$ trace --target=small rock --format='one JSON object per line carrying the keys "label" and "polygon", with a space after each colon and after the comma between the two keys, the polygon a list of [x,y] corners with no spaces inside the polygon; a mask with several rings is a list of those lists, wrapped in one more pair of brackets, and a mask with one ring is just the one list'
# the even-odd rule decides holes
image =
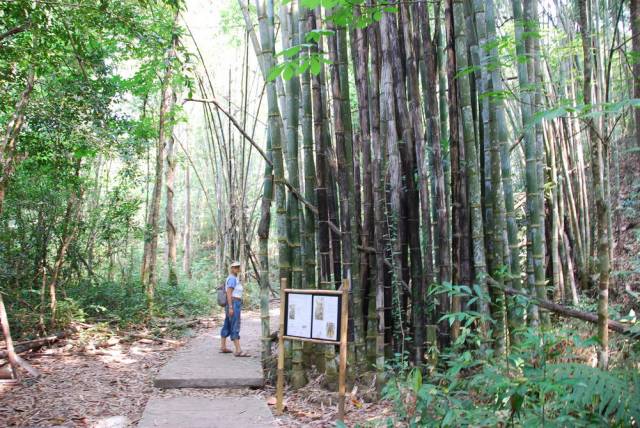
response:
{"label": "small rock", "polygon": [[130,424],[129,419],[125,416],[119,415],[121,416],[114,416],[100,419],[90,426],[93,428],[127,428]]}

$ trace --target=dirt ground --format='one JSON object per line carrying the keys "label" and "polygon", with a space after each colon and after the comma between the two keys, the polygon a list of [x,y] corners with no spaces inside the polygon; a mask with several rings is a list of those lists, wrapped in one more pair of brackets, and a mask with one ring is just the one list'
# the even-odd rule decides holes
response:
{"label": "dirt ground", "polygon": [[[260,397],[269,403],[273,411],[275,402],[275,388],[269,384],[261,389],[198,389],[160,390],[153,387],[153,379],[158,371],[176,351],[188,341],[189,337],[197,334],[205,329],[218,328],[219,319],[202,319],[186,331],[187,336],[179,339],[154,336],[147,331],[125,332],[115,335],[101,329],[84,329],[65,340],[60,340],[50,347],[22,355],[41,373],[38,379],[25,378],[17,385],[0,383],[0,427],[102,427],[110,418],[119,417],[133,427],[139,421],[149,398],[177,395],[212,396],[237,396],[252,395]],[[275,418],[279,427],[333,427],[337,411],[337,394],[322,389],[320,376],[312,376],[308,385],[297,391],[285,390],[286,414]],[[364,394],[353,388],[347,400],[346,426],[381,426],[392,413],[389,403],[365,402]],[[256,312],[246,316],[260,316]]]}
{"label": "dirt ground", "polygon": [[[106,417],[124,416],[134,424],[141,416],[149,396],[154,392],[152,382],[156,373],[172,355],[187,339],[161,341],[144,338],[130,341],[119,335],[105,339],[105,332],[84,330],[63,341],[59,341],[52,347],[23,355],[40,373],[39,379],[24,378],[19,385],[0,384],[0,426],[22,427],[33,426],[45,426],[84,427],[93,426]],[[135,334],[145,335],[142,331]]]}

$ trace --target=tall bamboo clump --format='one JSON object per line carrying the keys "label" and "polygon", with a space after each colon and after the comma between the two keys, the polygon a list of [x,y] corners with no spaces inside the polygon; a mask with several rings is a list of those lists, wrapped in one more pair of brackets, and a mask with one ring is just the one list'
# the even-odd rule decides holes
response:
{"label": "tall bamboo clump", "polygon": [[[520,89],[520,107],[524,139],[526,170],[527,221],[527,239],[533,267],[533,275],[529,277],[529,290],[539,298],[546,298],[545,281],[545,264],[544,259],[545,255],[544,238],[541,224],[544,220],[543,208],[540,204],[541,177],[538,172],[538,148],[536,144],[535,125],[533,121],[533,99],[530,89],[530,79],[527,61],[518,61],[518,78]],[[518,0],[512,0],[513,15],[515,22],[515,31],[516,53],[520,58],[527,58],[525,48],[525,20],[522,7],[522,2]],[[549,326],[549,316],[544,311],[540,318],[545,326]]]}
{"label": "tall bamboo clump", "polygon": [[[608,366],[608,299],[610,268],[610,261],[608,228],[609,216],[604,183],[606,150],[598,134],[598,127],[593,117],[586,118],[591,152],[591,162],[597,218],[596,234],[595,239],[597,243],[597,265],[599,274],[598,287],[598,335],[601,347],[598,353],[598,365],[605,370]],[[579,0],[579,18],[584,60],[583,75],[583,89],[584,103],[590,111],[595,108],[592,104],[593,52],[593,43],[589,15],[587,11],[587,0]]]}
{"label": "tall bamboo clump", "polygon": [[[317,228],[319,285],[320,289],[333,289],[340,278],[340,240],[332,226],[336,225],[335,177],[336,173],[332,165],[332,156],[328,101],[327,97],[325,68],[321,67],[319,73],[315,73],[311,76],[312,84],[312,107],[314,134],[315,160],[317,174],[316,197],[318,205]],[[325,379],[326,385],[335,386],[338,378],[338,369],[334,347],[325,346],[321,354],[325,358],[318,358],[318,368],[324,368]],[[316,30],[322,26],[322,14],[319,7],[314,10],[310,10],[308,15],[309,31]],[[322,51],[324,47],[322,38],[317,44],[313,44],[309,51],[316,53]]]}
{"label": "tall bamboo clump", "polygon": [[[500,164],[500,174],[502,181],[502,190],[504,194],[504,204],[508,249],[508,253],[503,257],[510,262],[505,264],[507,272],[504,278],[504,284],[518,290],[522,289],[520,273],[520,257],[518,233],[518,227],[516,222],[514,194],[512,178],[509,137],[507,127],[504,101],[500,98],[490,100],[490,132],[492,144],[492,168],[494,168],[493,162],[499,158]],[[492,66],[490,80],[491,90],[500,94],[503,90],[500,62],[497,48],[493,47],[490,51],[489,62]],[[507,316],[512,343],[517,343],[518,338],[514,333],[521,328],[524,320],[524,308],[520,305],[514,304],[509,306],[511,311]],[[488,42],[494,46],[496,35],[494,0],[489,0],[486,5],[486,25]],[[494,207],[502,207],[501,202],[494,199],[501,197],[494,181],[493,186]],[[500,232],[500,226],[497,220],[494,231],[495,238]]]}
{"label": "tall bamboo clump", "polygon": [[[273,1],[256,0],[260,38],[260,51],[255,53],[259,56],[262,73],[266,83],[266,87],[268,111],[268,156],[273,164],[272,169],[269,164],[265,166],[265,177],[263,195],[261,220],[259,225],[261,277],[261,310],[262,332],[262,357],[264,369],[271,361],[271,343],[269,327],[269,239],[271,202],[275,193],[277,216],[277,231],[279,246],[280,277],[286,277],[286,271],[281,264],[284,256],[288,263],[288,245],[286,241],[286,197],[284,183],[284,170],[282,150],[282,140],[283,132],[278,100],[277,90],[275,81],[267,79],[269,71],[275,66],[273,22]],[[252,26],[247,21],[247,27],[252,30]],[[248,21],[248,12],[245,12],[245,19]],[[246,6],[242,9],[246,11]]]}
{"label": "tall bamboo clump", "polygon": [[[468,212],[463,215],[465,219],[470,213],[471,236],[473,267],[475,274],[475,281],[488,291],[485,286],[487,272],[484,242],[484,226],[481,201],[480,165],[475,137],[474,122],[472,115],[472,99],[469,76],[463,75],[468,66],[467,55],[467,41],[464,22],[464,7],[462,3],[456,1],[453,6],[456,64],[458,77],[454,81],[450,81],[450,85],[458,85],[460,107],[462,122],[464,149],[464,165],[468,186]],[[488,315],[486,301],[481,299],[480,308],[482,312]]]}
{"label": "tall bamboo clump", "polygon": [[[535,1],[511,0],[514,15],[517,79],[504,77],[502,51],[494,1],[392,2],[383,6],[372,0],[363,5],[339,4],[329,9],[304,10],[302,1],[286,3],[280,10],[280,40],[284,54],[279,66],[288,79],[266,80],[269,109],[269,132],[276,203],[280,275],[291,279],[293,287],[337,288],[343,278],[351,278],[353,298],[350,312],[352,333],[351,368],[360,372],[377,364],[380,385],[384,382],[383,364],[397,352],[418,364],[425,356],[426,345],[434,345],[437,322],[441,347],[461,337],[464,326],[447,318],[460,311],[471,310],[493,319],[492,337],[484,336],[500,354],[519,344],[524,323],[548,325],[548,312],[538,313],[537,305],[527,314],[521,299],[506,299],[504,292],[532,294],[539,300],[577,301],[577,285],[589,286],[590,255],[609,253],[601,237],[611,235],[607,212],[598,207],[608,198],[607,145],[594,142],[593,131],[580,132],[577,112],[548,120],[541,112],[551,104],[585,91],[585,103],[592,104],[608,97],[586,77],[602,80],[598,44],[589,30],[583,38],[584,71],[571,59],[562,59],[555,79],[547,58],[546,43],[538,30],[540,14]],[[257,1],[263,74],[268,76],[277,64],[274,57],[273,2]],[[266,250],[270,170],[265,169],[260,263],[267,266]],[[480,290],[483,299],[466,300],[458,294],[430,294],[433,284]],[[324,357],[314,360],[330,385],[335,374],[335,349],[325,346]],[[303,385],[301,349],[292,343],[293,386]],[[602,292],[608,280],[606,260],[600,257],[596,270]],[[594,130],[611,126],[611,119],[593,120]],[[575,78],[579,70],[590,87],[576,88]],[[555,286],[553,296],[545,291],[547,275]],[[350,101],[349,83],[355,83],[355,103]],[[596,222],[581,213],[597,212]],[[606,301],[600,298],[601,314],[606,314]],[[489,333],[489,324],[481,323],[481,333]],[[518,224],[522,204],[525,222]],[[314,62],[323,53],[328,61]],[[591,164],[591,176],[583,171]],[[574,37],[566,28],[568,42]],[[314,359],[307,353],[306,364]]]}
{"label": "tall bamboo clump", "polygon": [[[316,171],[314,157],[313,125],[310,71],[306,70],[301,75],[301,107],[302,115],[301,120],[302,148],[304,159],[304,197],[312,206],[317,206],[316,193]],[[304,274],[304,288],[316,288],[316,247],[315,242],[316,216],[310,206],[305,205],[304,214],[303,252]],[[311,15],[309,10],[299,6],[299,16],[298,29],[300,42],[305,43]],[[310,57],[308,51],[304,51],[300,54],[306,58]]]}
{"label": "tall bamboo clump", "polygon": [[351,286],[353,309],[350,315],[354,317],[354,335],[362,337],[362,323],[359,272],[359,264],[354,254],[357,250],[358,238],[357,233],[359,222],[356,216],[355,200],[353,146],[353,134],[348,82],[347,31],[342,27],[336,27],[333,21],[328,21],[326,27],[335,32],[335,37],[329,37],[327,41],[328,54],[331,64],[329,68],[330,76],[330,93],[332,98],[333,130],[335,137],[335,157],[337,172],[340,226],[344,235],[341,240],[342,277],[351,281]]}
{"label": "tall bamboo clump", "polygon": [[[300,80],[298,76],[294,76],[286,81],[286,106],[287,128],[286,132],[287,144],[287,173],[288,181],[296,191],[300,192],[299,150]],[[291,257],[291,288],[302,288],[303,280],[301,233],[301,213],[299,201],[296,197],[289,197],[287,201],[288,229],[287,234]],[[293,2],[289,5],[281,8],[281,23],[283,50],[299,45],[298,34],[299,23],[297,2]],[[303,366],[302,343],[295,340],[292,344],[292,384],[296,389],[305,385],[307,381]],[[291,58],[295,60],[299,57],[295,55]]]}

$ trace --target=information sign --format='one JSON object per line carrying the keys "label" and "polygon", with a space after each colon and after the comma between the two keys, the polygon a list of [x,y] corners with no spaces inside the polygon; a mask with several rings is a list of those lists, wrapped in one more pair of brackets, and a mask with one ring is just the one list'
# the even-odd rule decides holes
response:
{"label": "information sign", "polygon": [[309,290],[302,290],[298,292],[292,290],[285,293],[285,335],[302,339],[312,339],[339,343],[341,312],[341,298],[342,292],[334,291],[333,294],[315,293]]}

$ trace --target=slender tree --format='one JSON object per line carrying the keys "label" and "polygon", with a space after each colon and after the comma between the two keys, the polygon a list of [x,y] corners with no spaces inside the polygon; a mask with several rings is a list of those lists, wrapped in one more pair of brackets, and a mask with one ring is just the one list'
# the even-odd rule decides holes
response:
{"label": "slender tree", "polygon": [[162,190],[165,150],[168,140],[173,138],[172,131],[172,120],[170,116],[175,100],[172,91],[172,81],[174,74],[173,68],[176,57],[176,50],[178,42],[178,36],[174,34],[166,55],[165,70],[162,83],[160,109],[159,114],[158,135],[156,148],[155,171],[155,176],[150,208],[147,220],[147,226],[145,234],[145,244],[141,272],[142,282],[145,287],[150,307],[152,307],[157,281],[157,253],[160,217],[160,202]]}
{"label": "slender tree", "polygon": [[[177,232],[174,211],[175,181],[176,167],[177,163],[174,152],[174,137],[170,127],[171,134],[167,136],[166,145],[166,167],[165,186],[166,190],[165,211],[165,220],[166,224],[168,283],[172,285],[177,285],[177,275],[176,271],[177,255]],[[175,105],[176,97],[176,93],[172,90],[170,96],[172,99],[171,104]]]}

